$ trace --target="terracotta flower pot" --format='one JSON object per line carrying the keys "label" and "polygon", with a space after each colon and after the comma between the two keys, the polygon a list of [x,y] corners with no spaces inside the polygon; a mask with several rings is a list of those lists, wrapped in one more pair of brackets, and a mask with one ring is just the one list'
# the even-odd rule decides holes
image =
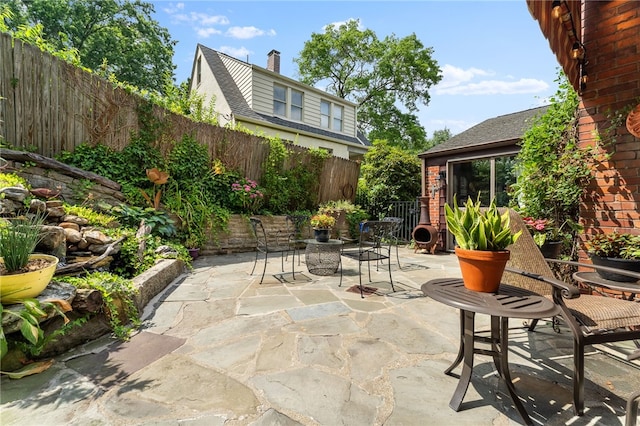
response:
{"label": "terracotta flower pot", "polygon": [[494,251],[466,250],[456,247],[455,252],[458,258],[465,287],[474,291],[493,293],[498,290],[505,266],[510,257],[510,251]]}

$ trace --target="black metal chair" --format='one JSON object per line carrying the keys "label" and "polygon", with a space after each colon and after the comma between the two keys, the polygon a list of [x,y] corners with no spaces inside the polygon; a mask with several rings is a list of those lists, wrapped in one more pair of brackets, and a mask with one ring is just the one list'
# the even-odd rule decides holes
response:
{"label": "black metal chair", "polygon": [[398,247],[400,239],[399,235],[401,230],[404,219],[397,217],[385,217],[381,221],[390,222],[394,224],[392,231],[388,238],[390,238],[392,243],[395,247],[397,261],[399,269],[402,269],[399,258],[399,252]]}
{"label": "black metal chair", "polygon": [[635,392],[637,393],[632,394],[629,398],[627,402],[626,409],[626,417],[625,426],[636,426],[637,422],[638,414],[638,406],[640,402],[640,391]]}
{"label": "black metal chair", "polygon": [[[362,263],[367,262],[369,282],[372,282],[370,262],[382,263],[386,260],[389,273],[389,279],[393,291],[396,291],[393,283],[390,264],[391,252],[390,239],[388,238],[395,224],[388,221],[367,221],[360,224],[360,236],[357,249],[347,250],[343,250],[342,255],[346,257],[354,259],[358,261],[359,275],[359,285],[361,296],[364,299],[364,288],[362,284]],[[341,278],[340,287],[342,282]]]}
{"label": "black metal chair", "polygon": [[287,215],[286,218],[288,237],[293,253],[294,259],[297,252],[298,258],[298,265],[300,265],[301,250],[306,247],[305,239],[311,238],[310,215]]}
{"label": "black metal chair", "polygon": [[[284,260],[286,255],[293,250],[290,241],[290,232],[277,230],[279,231],[267,233],[261,220],[255,217],[251,217],[250,222],[256,241],[256,255],[251,275],[254,273],[260,252],[264,254],[264,265],[260,282],[262,284],[266,270],[269,254],[274,253],[279,253],[281,257],[281,269],[284,273]],[[292,261],[292,269],[293,277],[295,280],[295,261]]]}

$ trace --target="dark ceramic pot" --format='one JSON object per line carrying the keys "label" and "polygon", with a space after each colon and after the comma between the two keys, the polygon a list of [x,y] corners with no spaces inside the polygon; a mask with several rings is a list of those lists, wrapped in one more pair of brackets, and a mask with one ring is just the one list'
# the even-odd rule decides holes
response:
{"label": "dark ceramic pot", "polygon": [[563,241],[546,241],[541,247],[540,245],[540,250],[544,257],[552,259],[557,259],[563,247]]}
{"label": "dark ceramic pot", "polygon": [[[640,260],[634,259],[627,259],[603,257],[591,255],[591,259],[594,265],[604,266],[614,268],[626,270],[640,273]],[[635,278],[623,275],[612,272],[596,270],[596,271],[602,278],[613,281],[624,282],[634,282],[639,280]]]}
{"label": "dark ceramic pot", "polygon": [[192,260],[196,260],[199,256],[199,248],[187,248],[188,252],[192,259]]}
{"label": "dark ceramic pot", "polygon": [[317,242],[328,242],[330,238],[330,230],[328,229],[314,229],[314,236]]}

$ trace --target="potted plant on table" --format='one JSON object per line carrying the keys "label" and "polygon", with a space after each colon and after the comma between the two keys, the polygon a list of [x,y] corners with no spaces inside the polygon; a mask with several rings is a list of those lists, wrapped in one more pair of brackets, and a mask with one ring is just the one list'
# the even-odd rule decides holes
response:
{"label": "potted plant on table", "polygon": [[42,213],[26,218],[22,217],[9,220],[2,219],[0,226],[0,302],[5,303],[17,303],[26,298],[33,298],[39,295],[46,287],[54,275],[59,259],[55,256],[44,254],[33,254],[34,249],[44,236],[41,229],[44,219]]}
{"label": "potted plant on table", "polygon": [[[640,235],[635,235],[628,233],[621,233],[616,232],[609,234],[598,234],[593,236],[587,243],[587,249],[590,257],[594,265],[606,266],[608,267],[627,270],[636,272],[640,272]],[[625,282],[633,282],[638,280],[636,278],[601,270],[595,270],[602,278],[614,281]]]}
{"label": "potted plant on table", "polygon": [[310,218],[310,223],[314,230],[314,236],[318,242],[328,242],[330,235],[330,231],[333,226],[335,226],[336,220],[334,217],[327,214],[316,214]]}
{"label": "potted plant on table", "polygon": [[457,246],[455,252],[458,257],[465,287],[471,290],[486,292],[496,292],[499,286],[506,263],[511,258],[507,247],[515,242],[521,234],[521,230],[513,234],[510,228],[509,212],[499,213],[494,199],[488,208],[482,208],[480,204],[480,198],[475,202],[469,198],[463,208],[458,206],[456,197],[454,195],[453,206],[445,205],[445,213],[448,229],[455,237]]}

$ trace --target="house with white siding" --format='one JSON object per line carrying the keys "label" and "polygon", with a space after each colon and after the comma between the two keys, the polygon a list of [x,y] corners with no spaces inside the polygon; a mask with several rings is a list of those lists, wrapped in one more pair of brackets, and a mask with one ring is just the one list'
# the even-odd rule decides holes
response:
{"label": "house with white siding", "polygon": [[357,128],[357,105],[341,98],[304,84],[280,74],[280,53],[274,49],[268,54],[267,68],[260,67],[198,44],[194,58],[190,89],[203,96],[207,104],[212,100],[220,125],[240,125],[258,134],[278,137],[284,141],[307,147],[321,148],[338,157],[360,161],[370,146],[370,142]]}

